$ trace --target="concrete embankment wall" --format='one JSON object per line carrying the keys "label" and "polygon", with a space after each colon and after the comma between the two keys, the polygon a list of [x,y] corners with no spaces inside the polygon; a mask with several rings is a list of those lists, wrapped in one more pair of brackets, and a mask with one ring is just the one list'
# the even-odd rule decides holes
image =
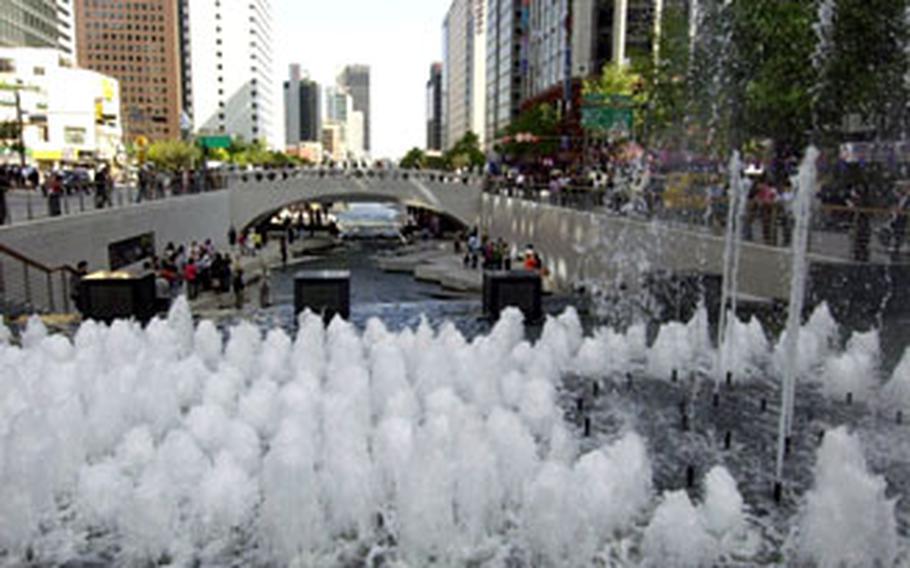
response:
{"label": "concrete embankment wall", "polygon": [[[606,282],[622,283],[633,290],[638,288],[647,274],[662,271],[686,274],[722,274],[724,238],[701,231],[656,221],[640,220],[594,212],[574,210],[497,195],[484,195],[482,201],[482,222],[486,233],[495,238],[501,237],[521,249],[530,242],[541,253],[557,287],[568,290],[577,282],[587,279]],[[742,252],[739,277],[740,293],[763,298],[786,299],[789,295],[791,255],[788,250],[745,242]]]}
{"label": "concrete embankment wall", "polygon": [[108,269],[108,244],[154,231],[158,251],[163,250],[168,241],[183,243],[211,238],[217,246],[226,246],[230,215],[230,191],[218,191],[210,193],[178,197],[131,206],[62,217],[44,219],[0,228],[0,242],[32,259],[50,266],[65,264],[75,265],[79,260],[87,260],[91,270]]}

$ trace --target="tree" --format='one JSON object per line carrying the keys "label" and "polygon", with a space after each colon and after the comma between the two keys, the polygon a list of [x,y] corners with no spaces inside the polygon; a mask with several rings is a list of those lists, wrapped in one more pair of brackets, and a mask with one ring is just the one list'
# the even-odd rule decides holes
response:
{"label": "tree", "polygon": [[426,157],[423,151],[419,148],[413,146],[399,162],[399,167],[406,169],[420,169],[424,167]]}
{"label": "tree", "polygon": [[598,94],[637,97],[639,102],[644,102],[645,98],[642,89],[642,76],[632,65],[620,64],[611,62],[604,65],[600,75],[592,79],[585,80],[583,90],[585,94]]}
{"label": "tree", "polygon": [[12,152],[19,153],[22,151],[20,144],[19,130],[19,125],[17,121],[4,121],[0,123],[0,148],[8,150]]}
{"label": "tree", "polygon": [[740,0],[732,3],[732,55],[731,72],[734,83],[740,87],[733,95],[742,101],[733,109],[732,124],[741,127],[743,131],[732,130],[734,147],[741,147],[750,136],[771,140],[775,157],[779,161],[799,155],[808,143],[812,122],[812,90],[816,82],[816,73],[810,62],[817,42],[814,26],[817,16],[814,0]]}
{"label": "tree", "polygon": [[854,115],[866,126],[878,131],[880,137],[893,140],[901,135],[907,115],[908,88],[906,80],[910,67],[906,50],[910,33],[905,19],[910,3],[906,0],[838,0],[830,5],[830,12],[822,12],[822,20],[819,24],[820,45],[814,62],[819,69],[819,86],[816,90],[814,102],[816,109],[818,135],[831,146],[850,135],[843,127],[845,119]]}
{"label": "tree", "polygon": [[194,167],[195,163],[200,159],[202,154],[200,149],[190,143],[179,140],[161,140],[152,143],[148,148],[146,155],[148,160],[160,169],[175,171]]}
{"label": "tree", "polygon": [[469,130],[444,156],[446,161],[452,169],[477,168],[482,168],[485,163],[485,157],[483,152],[480,148],[478,136]]}
{"label": "tree", "polygon": [[[549,104],[543,103],[522,112],[499,136],[505,140],[497,146],[497,152],[518,160],[535,158],[555,155],[559,148],[559,121],[556,110]],[[536,139],[528,141],[519,140],[519,136],[530,135]]]}
{"label": "tree", "polygon": [[689,17],[679,6],[669,5],[662,10],[660,33],[657,43],[657,53],[655,57],[642,60],[641,67],[642,90],[646,98],[643,110],[641,124],[643,132],[642,141],[648,145],[657,146],[668,145],[681,146],[686,137],[685,126],[688,107],[690,59]]}
{"label": "tree", "polygon": [[239,166],[246,166],[250,165],[255,166],[270,165],[273,157],[262,140],[255,140],[249,143],[245,142],[240,136],[231,141],[231,145],[227,148],[228,157],[228,161]]}
{"label": "tree", "polygon": [[[618,106],[622,108],[628,107],[632,112],[631,125],[633,132],[642,133],[644,121],[642,114],[647,105],[648,96],[645,89],[646,85],[641,72],[644,65],[641,59],[634,59],[632,64],[625,64],[609,63],[604,66],[601,75],[593,79],[584,80],[583,89],[583,95],[588,98],[599,97],[605,102],[597,103],[606,106]],[[616,99],[623,99],[618,105]]]}

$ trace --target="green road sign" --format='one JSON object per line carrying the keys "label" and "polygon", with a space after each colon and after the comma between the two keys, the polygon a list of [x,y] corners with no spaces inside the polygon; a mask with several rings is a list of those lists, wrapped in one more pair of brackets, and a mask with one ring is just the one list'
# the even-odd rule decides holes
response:
{"label": "green road sign", "polygon": [[584,129],[597,132],[621,134],[628,134],[632,130],[634,114],[632,109],[626,108],[604,107],[582,107],[582,125]]}
{"label": "green road sign", "polygon": [[583,107],[603,107],[626,108],[630,108],[634,105],[633,97],[626,95],[607,94],[595,93],[590,93],[583,96]]}
{"label": "green road sign", "polygon": [[199,144],[203,147],[209,149],[226,149],[230,147],[231,143],[231,137],[226,135],[220,136],[202,136],[198,138]]}
{"label": "green road sign", "polygon": [[634,103],[632,97],[624,95],[591,93],[584,96],[582,107],[582,125],[585,130],[600,133],[609,133],[615,135],[628,135],[632,129],[634,117],[633,107]]}

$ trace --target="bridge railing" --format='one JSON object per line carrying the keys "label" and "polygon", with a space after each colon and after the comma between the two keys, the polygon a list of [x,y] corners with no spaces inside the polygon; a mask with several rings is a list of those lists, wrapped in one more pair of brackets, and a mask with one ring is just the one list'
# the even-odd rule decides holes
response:
{"label": "bridge railing", "polygon": [[76,308],[71,301],[71,280],[76,271],[73,267],[67,265],[55,267],[49,267],[22,254],[0,243],[0,303],[5,314],[24,313],[67,313]]}
{"label": "bridge railing", "polygon": [[108,209],[134,206],[147,202],[225,189],[245,183],[274,181],[303,178],[322,179],[356,179],[368,184],[374,181],[393,180],[441,183],[456,185],[479,184],[483,179],[477,175],[425,170],[387,169],[345,169],[321,167],[250,169],[243,170],[226,168],[209,170],[204,179],[200,176],[189,179],[176,175],[154,180],[142,186],[134,184],[118,184],[105,195],[99,195],[91,183],[70,187],[61,194],[53,195],[37,188],[12,188],[0,194],[0,224],[15,224],[53,217],[80,214]]}
{"label": "bridge railing", "polygon": [[179,178],[150,184],[142,187],[132,184],[117,184],[105,194],[99,194],[91,184],[71,187],[58,194],[52,194],[42,189],[34,188],[16,188],[7,190],[0,198],[4,202],[0,209],[1,224],[14,224],[55,217],[84,214],[97,211],[135,206],[144,203],[226,188],[225,183],[220,177],[212,176],[205,185],[183,183]]}
{"label": "bridge railing", "polygon": [[292,179],[321,179],[358,180],[366,183],[384,181],[412,181],[442,183],[456,185],[481,184],[483,180],[482,176],[432,170],[390,169],[372,169],[350,168],[346,169],[314,166],[312,167],[240,170],[226,171],[225,176],[227,185],[231,187],[238,183],[245,183],[277,181]]}
{"label": "bridge railing", "polygon": [[[631,198],[618,194],[611,194],[602,189],[570,186],[553,191],[544,186],[518,186],[489,182],[484,186],[487,193],[512,197],[561,207],[594,212],[604,215],[653,220],[691,230],[703,231],[721,237],[725,234],[728,209],[728,199],[704,199],[672,200],[653,192]],[[862,262],[893,263],[910,263],[910,247],[907,243],[907,212],[901,213],[893,209],[822,204],[817,202],[813,207],[809,244],[810,252],[829,257]],[[795,222],[786,202],[763,204],[753,200],[748,203],[742,237],[744,241],[775,247],[790,247]]]}

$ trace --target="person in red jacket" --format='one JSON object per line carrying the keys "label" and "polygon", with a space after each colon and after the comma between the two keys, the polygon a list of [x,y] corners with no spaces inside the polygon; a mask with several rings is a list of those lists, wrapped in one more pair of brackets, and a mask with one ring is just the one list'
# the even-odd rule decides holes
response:
{"label": "person in red jacket", "polygon": [[184,268],[184,278],[187,284],[187,293],[190,300],[195,299],[198,293],[198,269],[194,258],[191,258],[186,264]]}

